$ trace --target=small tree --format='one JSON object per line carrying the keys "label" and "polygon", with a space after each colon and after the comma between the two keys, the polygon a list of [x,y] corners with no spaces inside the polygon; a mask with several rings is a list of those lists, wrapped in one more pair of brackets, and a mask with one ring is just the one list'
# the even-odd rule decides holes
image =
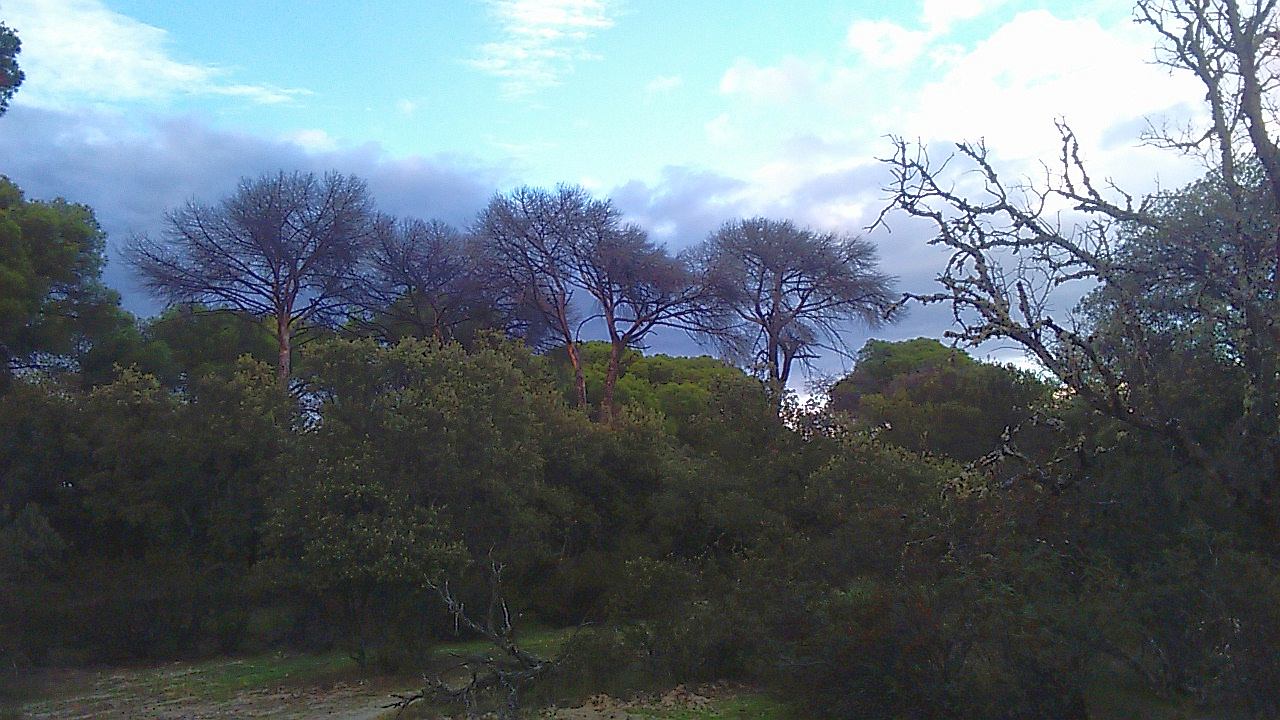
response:
{"label": "small tree", "polygon": [[[478,230],[484,272],[494,285],[504,286],[507,293],[535,306],[566,350],[573,372],[578,405],[587,406],[586,380],[579,346],[581,329],[593,320],[602,320],[611,347],[603,390],[602,415],[611,420],[616,410],[614,395],[626,348],[639,347],[655,328],[664,326],[711,333],[710,325],[701,320],[713,309],[707,302],[708,289],[687,260],[674,258],[650,240],[640,227],[625,223],[611,201],[594,198],[581,187],[559,186],[554,192],[526,187],[494,199],[481,215]],[[593,298],[597,312],[583,317],[573,298],[579,289]]]}
{"label": "small tree", "polygon": [[398,222],[382,222],[367,263],[368,269],[352,302],[360,312],[351,320],[358,331],[391,342],[409,336],[467,343],[485,330],[500,331],[511,337],[533,338],[542,327],[529,321],[527,308],[521,306],[519,297],[480,271],[477,249],[471,239],[446,222],[403,219]]}
{"label": "small tree", "polygon": [[385,339],[391,340],[402,334],[434,338],[440,341],[452,339],[454,327],[467,319],[471,269],[463,237],[455,228],[441,222],[404,219],[397,223],[384,223],[371,249],[369,260],[370,272],[360,288],[357,301],[366,314],[359,322]]}
{"label": "small tree", "polygon": [[725,318],[732,331],[712,336],[729,354],[749,358],[763,377],[774,399],[779,402],[796,363],[806,364],[822,349],[851,355],[843,337],[856,319],[872,326],[880,325],[892,305],[892,278],[878,271],[875,247],[860,238],[799,228],[789,221],[754,218],[726,223],[697,250],[698,263],[707,277],[717,315]]}
{"label": "small tree", "polygon": [[357,273],[373,239],[379,222],[363,180],[333,172],[318,178],[313,173],[280,173],[242,180],[235,194],[212,206],[193,201],[167,214],[163,238],[138,237],[127,252],[148,289],[170,303],[198,303],[214,308],[229,308],[272,319],[278,347],[277,376],[282,384],[289,380],[293,335],[300,326],[333,319],[352,295]]}
{"label": "small tree", "polygon": [[863,426],[877,429],[882,438],[911,450],[940,453],[963,462],[973,462],[999,447],[1003,437],[1022,427],[1020,446],[1030,440],[1029,425],[1037,412],[1049,407],[1051,386],[1037,379],[1032,373],[1007,366],[976,361],[963,351],[947,347],[933,339],[919,338],[904,342],[869,341],[858,354],[855,369],[829,389],[829,410],[848,412]]}
{"label": "small tree", "polygon": [[501,592],[503,565],[491,559],[487,608],[483,616],[468,612],[463,602],[454,593],[447,580],[432,581],[426,585],[436,592],[457,626],[482,638],[493,646],[495,653],[481,651],[467,655],[454,655],[459,661],[447,669],[468,679],[460,685],[451,684],[443,673],[427,680],[427,684],[421,691],[407,695],[395,694],[396,701],[383,707],[401,710],[416,702],[432,698],[462,705],[467,720],[479,720],[483,695],[498,695],[501,702],[496,713],[499,720],[518,720],[521,716],[521,693],[534,683],[555,671],[563,662],[577,634],[569,638],[554,657],[545,657],[520,646],[508,605]]}

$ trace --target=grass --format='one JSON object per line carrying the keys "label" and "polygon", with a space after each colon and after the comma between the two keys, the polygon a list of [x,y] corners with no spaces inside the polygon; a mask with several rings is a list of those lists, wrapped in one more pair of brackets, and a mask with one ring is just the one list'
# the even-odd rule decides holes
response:
{"label": "grass", "polygon": [[[279,687],[324,688],[365,674],[343,651],[317,654],[267,653],[253,656],[173,663],[143,668],[114,668],[44,676],[0,675],[0,720],[14,720],[24,716],[23,708],[56,707],[56,703],[70,696],[129,698],[149,698],[160,701],[196,698],[213,703],[230,700],[246,692]],[[1090,717],[1106,720],[1190,720],[1201,716],[1186,699],[1160,698],[1116,672],[1098,672],[1086,692]],[[786,705],[749,687],[723,693],[712,692],[710,701],[696,705],[628,704],[626,713],[651,720],[783,720],[791,716]],[[534,628],[519,635],[520,646],[537,654],[554,655],[572,635],[569,629]],[[449,665],[455,655],[491,654],[497,650],[485,640],[470,640],[438,644],[432,651],[432,664]],[[405,687],[412,687],[415,681],[406,677]],[[437,708],[421,708],[427,716]]]}
{"label": "grass", "polygon": [[[343,651],[314,654],[276,652],[240,657],[177,662],[148,666],[71,669],[50,669],[28,674],[0,674],[0,720],[22,717],[27,713],[59,715],[67,707],[117,718],[121,707],[145,702],[173,707],[196,703],[206,707],[229,706],[245,701],[245,695],[267,693],[279,688],[326,697],[334,686],[373,683],[373,687],[410,688],[417,684],[416,674],[394,677],[361,668]],[[453,663],[455,655],[491,655],[499,651],[482,639],[437,644],[431,651],[426,667],[412,670],[429,672],[433,666],[443,668]],[[520,647],[539,654],[554,655],[572,635],[569,630],[533,627],[519,636]]]}
{"label": "grass", "polygon": [[1208,718],[1215,720],[1243,720],[1251,716],[1242,708],[1216,707],[1209,709],[1198,706],[1191,697],[1184,695],[1160,695],[1140,681],[1134,674],[1118,664],[1106,663],[1093,670],[1085,685],[1085,699],[1090,718],[1098,720],[1204,720]]}
{"label": "grass", "polygon": [[344,653],[332,652],[318,655],[274,653],[233,660],[215,660],[195,664],[183,682],[162,689],[165,679],[161,677],[158,688],[181,694],[190,694],[211,699],[224,699],[246,690],[270,686],[327,682],[350,676],[358,671],[355,662]]}
{"label": "grass", "polygon": [[[538,655],[554,655],[572,635],[572,628],[564,629],[542,628],[536,627],[517,634],[516,638],[518,646],[522,649]],[[442,659],[447,658],[452,654],[471,655],[496,651],[493,645],[486,640],[481,639],[440,644],[434,648],[434,655]]]}

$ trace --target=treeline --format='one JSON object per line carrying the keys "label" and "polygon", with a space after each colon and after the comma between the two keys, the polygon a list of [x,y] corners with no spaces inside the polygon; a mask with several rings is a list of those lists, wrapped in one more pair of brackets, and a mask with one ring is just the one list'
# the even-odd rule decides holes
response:
{"label": "treeline", "polygon": [[729,222],[700,245],[674,257],[637,225],[627,223],[613,204],[570,185],[548,190],[524,187],[494,198],[465,232],[438,221],[396,219],[378,212],[362,181],[345,175],[278,174],[243,181],[235,194],[213,205],[193,202],[168,214],[162,237],[137,239],[127,253],[149,289],[169,302],[233,309],[268,319],[278,347],[277,374],[287,383],[295,335],[320,328],[340,329],[391,341],[407,336],[466,341],[482,329],[495,329],[537,348],[552,342],[562,347],[573,370],[577,405],[588,406],[579,349],[585,326],[594,323],[611,348],[600,405],[606,418],[616,410],[614,391],[627,348],[643,347],[656,328],[681,329],[716,347],[726,357],[759,369],[780,398],[795,366],[825,349],[842,349],[842,335],[852,319],[878,324],[892,305],[891,279],[878,271],[874,247],[859,238],[798,228],[789,222],[758,218]]}

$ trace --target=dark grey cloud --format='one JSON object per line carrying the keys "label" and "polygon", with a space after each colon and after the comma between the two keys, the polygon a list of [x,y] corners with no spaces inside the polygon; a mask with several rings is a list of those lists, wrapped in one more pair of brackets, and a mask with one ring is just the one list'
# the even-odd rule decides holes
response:
{"label": "dark grey cloud", "polygon": [[122,292],[127,308],[146,315],[157,309],[136,286],[118,251],[133,235],[159,231],[165,211],[192,198],[214,201],[232,192],[240,178],[278,171],[338,171],[364,177],[382,210],[401,215],[435,218],[461,225],[468,223],[507,176],[506,169],[455,156],[393,158],[375,144],[311,153],[295,143],[217,129],[194,117],[150,118],[136,122],[114,113],[88,111],[68,112],[15,107],[0,122],[0,171],[15,181],[34,199],[61,197],[91,206],[108,235],[109,262],[104,278]]}
{"label": "dark grey cloud", "polygon": [[725,222],[746,213],[748,209],[738,196],[747,186],[747,182],[710,171],[673,166],[662,169],[659,181],[653,184],[633,180],[616,188],[609,195],[630,220],[648,229],[651,235],[664,241],[672,250],[677,251],[698,243]]}

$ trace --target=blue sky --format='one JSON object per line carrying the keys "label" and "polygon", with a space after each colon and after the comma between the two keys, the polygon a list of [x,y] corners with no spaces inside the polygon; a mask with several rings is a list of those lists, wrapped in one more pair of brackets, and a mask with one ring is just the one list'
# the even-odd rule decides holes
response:
{"label": "blue sky", "polygon": [[[675,248],[691,244],[725,220],[754,213],[787,218],[825,230],[862,231],[883,205],[884,170],[874,158],[889,152],[888,133],[935,143],[983,137],[1007,172],[1035,176],[1054,153],[1054,119],[1065,116],[1075,128],[1094,167],[1137,193],[1186,181],[1198,171],[1191,163],[1133,144],[1147,118],[1194,119],[1199,95],[1193,83],[1152,64],[1155,38],[1131,22],[1129,4],[1119,1],[924,0],[917,2],[546,0],[315,2],[101,0],[0,0],[0,15],[23,39],[27,80],[0,126],[0,168],[35,197],[63,196],[94,206],[115,247],[135,233],[155,232],[166,209],[192,197],[215,199],[230,191],[239,177],[277,169],[335,169],[365,176],[385,210],[464,224],[492,193],[520,184],[580,183],[615,200],[628,215]],[[922,227],[891,217],[890,230],[873,232],[886,268],[900,277],[905,290],[926,290],[941,261]],[[946,312],[920,311],[879,337],[938,336],[946,325]],[[118,261],[107,272],[133,309],[150,309]]]}

